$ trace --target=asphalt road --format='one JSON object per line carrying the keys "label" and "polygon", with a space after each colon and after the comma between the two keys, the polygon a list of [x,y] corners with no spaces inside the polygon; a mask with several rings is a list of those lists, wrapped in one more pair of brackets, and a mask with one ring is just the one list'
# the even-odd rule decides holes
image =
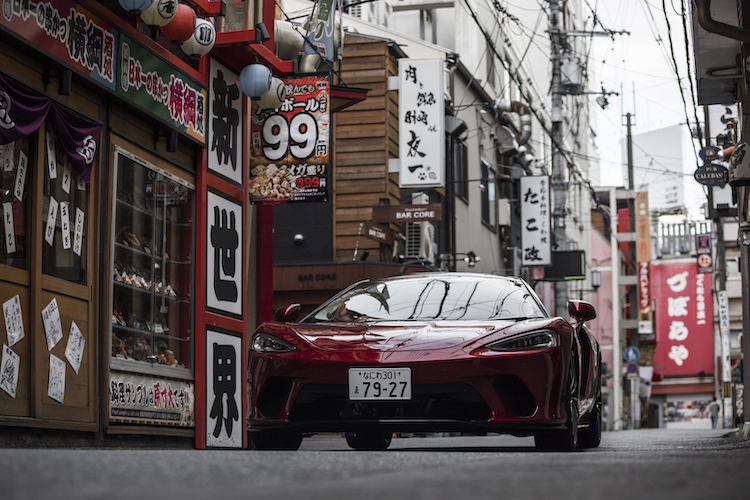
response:
{"label": "asphalt road", "polygon": [[41,500],[70,499],[162,499],[177,500],[200,499],[389,499],[549,499],[694,499],[709,500],[750,498],[750,443],[725,438],[726,430],[647,430],[605,432],[601,448],[573,453],[536,452],[532,439],[503,436],[475,437],[417,437],[394,440],[390,449],[383,452],[358,452],[349,449],[341,436],[318,436],[306,439],[297,452],[263,451],[95,449],[0,449],[0,500],[30,499]]}

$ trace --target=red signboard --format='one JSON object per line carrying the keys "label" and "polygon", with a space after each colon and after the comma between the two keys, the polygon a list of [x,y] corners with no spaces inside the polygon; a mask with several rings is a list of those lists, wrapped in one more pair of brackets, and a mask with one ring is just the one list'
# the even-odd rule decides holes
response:
{"label": "red signboard", "polygon": [[656,342],[655,370],[664,376],[681,376],[696,375],[703,371],[707,376],[713,373],[713,316],[711,294],[711,276],[697,273],[695,261],[685,261],[663,262],[657,261],[652,264],[653,292],[655,299],[656,327]]}
{"label": "red signboard", "polygon": [[283,79],[286,88],[285,99],[278,109],[261,110],[252,118],[250,157],[251,166],[249,188],[251,201],[258,203],[270,203],[326,201],[329,159],[330,115],[330,85],[327,77]]}

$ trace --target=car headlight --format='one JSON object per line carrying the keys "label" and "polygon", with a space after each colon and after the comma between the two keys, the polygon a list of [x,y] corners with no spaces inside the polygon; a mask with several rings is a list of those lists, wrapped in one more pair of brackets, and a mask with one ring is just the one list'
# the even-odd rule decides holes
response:
{"label": "car headlight", "polygon": [[275,336],[265,333],[258,333],[253,337],[251,349],[256,352],[267,353],[281,353],[288,352],[295,350],[295,346]]}
{"label": "car headlight", "polygon": [[544,331],[538,331],[516,335],[487,344],[485,347],[495,351],[515,351],[554,348],[558,346],[557,335],[554,331],[542,330]]}

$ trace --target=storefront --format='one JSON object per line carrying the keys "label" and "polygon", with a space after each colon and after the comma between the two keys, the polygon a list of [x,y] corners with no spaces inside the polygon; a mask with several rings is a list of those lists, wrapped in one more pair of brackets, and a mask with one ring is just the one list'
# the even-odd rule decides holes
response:
{"label": "storefront", "polygon": [[4,305],[0,341],[3,345],[0,391],[0,427],[85,431],[104,435],[129,434],[193,437],[198,447],[244,447],[244,391],[246,331],[255,327],[256,317],[270,314],[270,302],[258,315],[255,267],[259,211],[248,206],[244,170],[245,121],[247,101],[239,90],[237,71],[209,55],[194,63],[178,57],[102,4],[55,0],[47,3],[5,2],[0,22],[0,137],[2,160],[0,181],[4,242],[0,251],[0,302]]}

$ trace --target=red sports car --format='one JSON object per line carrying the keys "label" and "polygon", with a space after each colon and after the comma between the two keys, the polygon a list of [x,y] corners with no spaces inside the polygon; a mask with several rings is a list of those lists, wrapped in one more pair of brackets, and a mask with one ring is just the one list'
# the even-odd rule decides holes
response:
{"label": "red sports car", "polygon": [[251,406],[248,437],[255,449],[298,449],[304,436],[322,432],[344,432],[349,446],[359,450],[387,449],[393,433],[434,432],[457,432],[468,434],[504,433],[519,436],[534,436],[537,448],[567,450],[599,446],[601,435],[601,391],[599,346],[584,323],[596,317],[594,307],[583,301],[569,301],[569,311],[574,323],[560,317],[551,317],[533,290],[522,279],[470,273],[422,273],[411,275],[358,282],[321,305],[298,322],[298,303],[277,310],[273,321],[262,324],[252,337],[249,367]]}

